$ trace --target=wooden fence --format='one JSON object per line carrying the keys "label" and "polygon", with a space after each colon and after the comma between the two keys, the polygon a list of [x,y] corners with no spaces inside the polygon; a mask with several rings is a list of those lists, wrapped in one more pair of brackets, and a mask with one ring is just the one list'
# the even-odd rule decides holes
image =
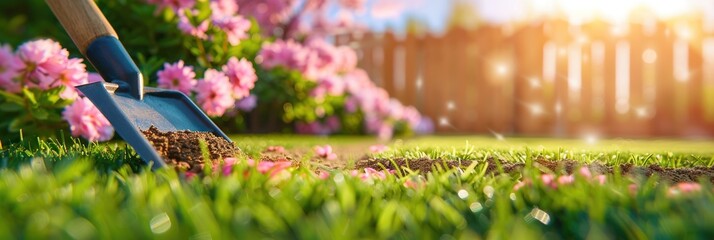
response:
{"label": "wooden fence", "polygon": [[580,137],[586,135],[616,137],[714,137],[714,36],[696,31],[701,25],[694,21],[678,27],[659,22],[629,24],[626,28],[619,28],[604,22],[594,22],[574,27],[563,21],[549,21],[515,28],[492,26],[482,26],[474,30],[452,29],[441,36],[408,34],[400,37],[390,33],[354,33],[335,36],[336,44],[354,46],[360,56],[359,65],[367,71],[375,82],[405,104],[415,106],[434,121],[436,131],[440,133],[488,133]]}

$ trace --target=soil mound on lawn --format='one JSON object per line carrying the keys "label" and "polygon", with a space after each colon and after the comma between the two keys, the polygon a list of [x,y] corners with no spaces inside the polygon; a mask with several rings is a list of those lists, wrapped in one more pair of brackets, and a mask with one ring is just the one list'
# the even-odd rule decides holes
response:
{"label": "soil mound on lawn", "polygon": [[[642,166],[637,166],[630,164],[622,164],[617,166],[598,163],[593,163],[587,164],[571,160],[552,161],[541,158],[534,161],[533,165],[545,173],[552,173],[560,175],[567,174],[572,174],[577,171],[581,167],[588,167],[593,174],[614,174],[619,167],[620,174],[635,177],[640,176],[649,177],[656,176],[660,179],[671,183],[688,182],[695,182],[702,178],[707,179],[714,184],[714,168],[710,167],[676,168],[664,168],[658,165]],[[481,164],[486,164],[486,174],[504,174],[520,173],[526,164],[522,163],[517,163],[491,158],[484,160],[446,160],[422,158],[418,159],[400,159],[364,159],[358,162],[355,167],[358,169],[371,168],[377,169],[402,170],[407,169],[423,173],[427,173],[439,169],[451,169],[456,168],[465,169],[473,163],[478,162]]]}
{"label": "soil mound on lawn", "polygon": [[235,157],[239,150],[230,142],[210,132],[174,131],[164,132],[160,131],[152,125],[149,129],[141,131],[145,136],[163,158],[167,164],[173,165],[176,169],[195,172],[201,172],[205,162],[199,141],[205,141],[207,148],[209,157],[214,160],[230,157]]}

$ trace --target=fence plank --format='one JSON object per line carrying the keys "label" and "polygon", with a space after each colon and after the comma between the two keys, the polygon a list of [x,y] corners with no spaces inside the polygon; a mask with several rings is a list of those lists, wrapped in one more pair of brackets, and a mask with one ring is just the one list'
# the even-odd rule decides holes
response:
{"label": "fence plank", "polygon": [[[360,55],[359,66],[365,69],[376,83],[406,105],[415,105],[423,114],[434,119],[437,132],[448,133],[512,133],[530,135],[581,136],[588,133],[625,137],[714,135],[714,111],[707,111],[714,87],[706,65],[713,60],[705,60],[703,37],[695,36],[683,43],[666,23],[657,22],[654,26],[635,23],[627,25],[627,31],[621,31],[611,24],[597,21],[575,27],[563,20],[547,20],[542,23],[522,26],[512,34],[498,26],[484,25],[472,30],[452,29],[442,36],[427,35],[422,37],[409,34],[398,40],[392,33],[376,34],[366,32],[362,38],[338,36],[334,40],[340,44],[358,43]],[[678,79],[675,60],[686,61],[685,69],[690,70],[687,79]]]}
{"label": "fence plank", "polygon": [[547,134],[546,128],[549,127],[544,120],[545,109],[544,108],[542,89],[542,76],[543,46],[545,43],[541,24],[533,26],[527,26],[514,35],[515,53],[516,57],[514,71],[516,71],[515,82],[515,92],[516,110],[513,117],[516,119],[515,132],[527,135],[543,135]]}
{"label": "fence plank", "polygon": [[381,59],[382,59],[380,68],[381,82],[381,86],[388,92],[393,96],[398,97],[401,93],[396,91],[394,78],[395,66],[395,49],[397,45],[394,34],[391,32],[387,32],[382,36],[381,41]]}
{"label": "fence plank", "polygon": [[404,48],[404,94],[401,100],[406,105],[418,106],[417,101],[417,82],[421,72],[420,67],[423,61],[420,45],[420,40],[413,34],[408,34],[403,44]]}

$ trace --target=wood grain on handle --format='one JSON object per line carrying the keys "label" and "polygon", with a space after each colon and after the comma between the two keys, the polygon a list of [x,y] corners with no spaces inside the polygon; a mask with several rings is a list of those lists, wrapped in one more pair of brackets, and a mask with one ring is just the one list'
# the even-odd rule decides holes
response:
{"label": "wood grain on handle", "polygon": [[45,0],[64,28],[80,51],[84,54],[89,44],[98,37],[110,35],[117,37],[116,33],[105,17],[94,2],[93,0]]}

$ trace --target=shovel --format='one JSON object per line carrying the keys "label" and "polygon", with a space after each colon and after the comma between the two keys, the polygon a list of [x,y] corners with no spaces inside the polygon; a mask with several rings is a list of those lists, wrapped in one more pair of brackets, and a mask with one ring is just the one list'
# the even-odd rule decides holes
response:
{"label": "shovel", "polygon": [[143,78],[140,71],[118,39],[117,34],[96,5],[93,0],[45,0],[50,8],[81,52],[107,82],[96,82],[82,85],[75,87],[92,102],[114,127],[119,136],[132,146],[139,155],[147,164],[153,163],[152,168],[157,169],[166,165],[160,155],[144,136],[141,131],[153,126],[163,132],[185,130],[200,132],[211,132],[232,142],[186,95],[178,91],[147,87],[143,87]]}

